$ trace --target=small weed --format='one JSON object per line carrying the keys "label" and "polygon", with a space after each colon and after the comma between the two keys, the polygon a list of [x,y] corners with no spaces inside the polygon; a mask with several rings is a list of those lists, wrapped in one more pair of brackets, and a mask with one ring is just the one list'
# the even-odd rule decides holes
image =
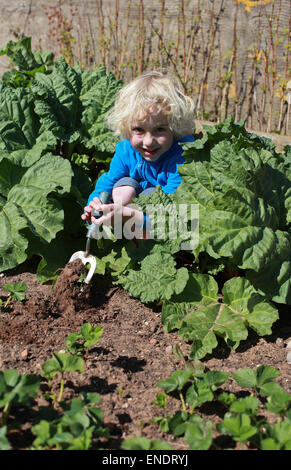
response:
{"label": "small weed", "polygon": [[21,282],[17,282],[13,284],[6,284],[2,286],[2,289],[9,292],[9,296],[5,302],[4,301],[0,299],[0,309],[2,308],[5,310],[8,306],[12,299],[13,299],[17,301],[23,301],[25,298],[25,291],[27,290],[27,286],[25,283]]}

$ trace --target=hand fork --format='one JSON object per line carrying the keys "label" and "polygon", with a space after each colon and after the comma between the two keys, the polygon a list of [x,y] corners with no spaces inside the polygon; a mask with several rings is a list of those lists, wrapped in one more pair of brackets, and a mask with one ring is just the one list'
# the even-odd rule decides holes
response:
{"label": "hand fork", "polygon": [[[92,223],[89,227],[87,234],[86,251],[79,251],[74,253],[71,257],[69,261],[70,262],[80,259],[84,265],[90,264],[90,268],[86,277],[84,283],[89,284],[93,276],[96,269],[97,262],[95,256],[89,254],[90,248],[91,239],[96,237],[96,234],[100,227]],[[105,191],[100,193],[99,198],[102,204],[108,204],[111,199],[111,194]],[[103,213],[100,211],[94,210],[91,215],[96,218],[100,218]]]}

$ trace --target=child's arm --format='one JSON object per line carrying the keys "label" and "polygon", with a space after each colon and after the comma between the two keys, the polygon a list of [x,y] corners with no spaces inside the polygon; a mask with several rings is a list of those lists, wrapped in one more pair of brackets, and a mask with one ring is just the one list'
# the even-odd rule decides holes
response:
{"label": "child's arm", "polygon": [[175,149],[173,155],[174,158],[170,161],[169,165],[166,170],[167,174],[167,181],[166,185],[162,187],[163,192],[167,194],[173,194],[178,187],[181,183],[182,179],[178,171],[179,166],[185,163],[185,159],[183,155],[183,150],[181,146],[182,143],[191,142],[195,141],[193,135],[187,135],[177,140]]}
{"label": "child's arm", "polygon": [[94,191],[89,195],[87,206],[94,197],[98,197],[101,192],[105,191],[111,194],[114,184],[120,179],[125,176],[129,176],[129,169],[127,163],[128,159],[128,155],[126,153],[126,146],[124,141],[121,141],[116,147],[115,153],[112,159],[110,164],[109,171],[102,174],[98,179]]}
{"label": "child's arm", "polygon": [[130,219],[137,225],[142,225],[144,217],[143,212],[130,206],[126,206],[112,203],[108,204],[101,204],[99,198],[94,198],[90,203],[87,209],[90,213],[91,217],[91,211],[96,210],[103,212],[103,215],[97,219],[92,217],[91,221],[97,225],[106,225],[111,226],[115,223],[124,223]]}
{"label": "child's arm", "polygon": [[167,177],[167,181],[166,185],[162,187],[163,192],[167,194],[173,194],[180,184],[182,180],[182,178],[178,172],[178,166],[183,163],[176,163],[172,165],[172,168],[169,168],[168,171]]}

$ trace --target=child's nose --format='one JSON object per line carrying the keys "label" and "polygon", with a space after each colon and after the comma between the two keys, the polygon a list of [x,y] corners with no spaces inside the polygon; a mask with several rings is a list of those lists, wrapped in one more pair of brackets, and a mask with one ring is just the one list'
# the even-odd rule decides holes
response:
{"label": "child's nose", "polygon": [[151,145],[153,141],[153,136],[150,132],[146,132],[148,133],[145,133],[144,138],[144,145]]}

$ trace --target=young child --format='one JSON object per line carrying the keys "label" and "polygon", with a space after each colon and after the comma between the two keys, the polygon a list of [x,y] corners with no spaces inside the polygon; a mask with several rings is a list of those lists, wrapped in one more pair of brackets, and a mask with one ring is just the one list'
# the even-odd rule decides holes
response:
{"label": "young child", "polygon": [[[158,72],[150,72],[139,76],[119,91],[113,108],[107,116],[107,123],[116,136],[120,136],[122,140],[118,143],[108,172],[101,175],[96,184],[95,189],[89,197],[82,219],[100,225],[113,225],[115,216],[119,210],[123,223],[130,218],[134,218],[136,230],[141,230],[145,228],[146,216],[139,210],[130,206],[132,199],[142,194],[150,194],[158,184],[166,194],[174,193],[182,180],[178,172],[178,166],[184,163],[183,150],[179,143],[193,141],[194,126],[193,111],[193,101],[182,93],[179,85],[171,78]],[[102,191],[106,191],[112,195],[113,203],[103,205],[98,197]],[[95,219],[91,214],[94,208],[104,213],[99,219]]]}

